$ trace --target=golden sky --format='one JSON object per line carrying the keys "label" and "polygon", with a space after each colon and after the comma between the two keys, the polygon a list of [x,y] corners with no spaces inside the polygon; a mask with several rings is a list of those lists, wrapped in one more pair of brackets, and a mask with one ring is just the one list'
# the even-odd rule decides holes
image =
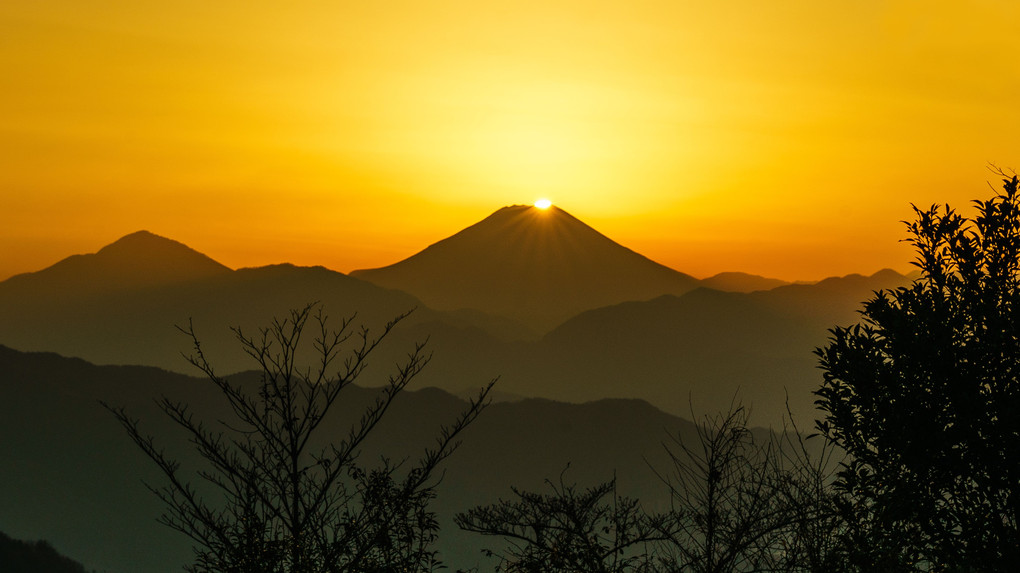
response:
{"label": "golden sky", "polygon": [[890,268],[909,270],[910,250],[900,241],[911,203],[949,202],[960,207],[990,194],[988,164],[1020,169],[1020,1],[996,0],[959,2],[807,0],[702,2],[513,0],[401,1],[17,0],[0,5],[0,277],[41,268],[73,253],[89,252],[140,228],[181,241],[232,267],[289,261],[345,271],[393,263],[503,207],[548,198],[615,240],[673,268],[699,276],[736,269],[791,280]]}

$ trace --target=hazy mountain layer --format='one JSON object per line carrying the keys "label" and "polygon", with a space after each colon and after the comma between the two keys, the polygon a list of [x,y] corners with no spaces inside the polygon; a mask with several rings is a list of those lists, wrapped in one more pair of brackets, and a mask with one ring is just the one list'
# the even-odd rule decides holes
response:
{"label": "hazy mountain layer", "polygon": [[[407,293],[386,289],[324,268],[283,265],[232,271],[174,241],[143,233],[127,237],[94,255],[72,257],[53,267],[0,282],[0,342],[21,350],[50,350],[100,363],[152,365],[189,373],[194,372],[179,354],[191,352],[191,342],[173,327],[193,319],[205,351],[221,373],[253,367],[238,346],[229,327],[239,326],[249,334],[295,307],[317,300],[334,319],[358,313],[353,328],[365,323],[377,332],[391,318],[416,306],[418,310],[395,329],[365,376],[366,385],[383,383],[386,366],[399,361],[417,343],[427,339],[434,356],[422,382],[457,393],[500,375],[503,394],[583,401],[604,398],[641,398],[669,412],[685,414],[689,397],[708,409],[725,408],[736,393],[754,405],[757,423],[775,423],[785,409],[787,391],[795,411],[811,415],[812,392],[820,383],[811,349],[824,343],[831,326],[856,322],[859,306],[874,290],[904,285],[909,279],[891,271],[829,279],[813,285],[791,285],[749,293],[727,293],[705,289],[592,309],[577,315],[539,339],[514,320],[474,310],[435,312]],[[178,270],[163,278],[156,274],[133,278],[157,266]]]}
{"label": "hazy mountain layer", "polygon": [[541,209],[529,206],[510,206],[499,210],[480,222],[432,245],[407,259],[383,268],[354,271],[351,275],[384,286],[409,292],[431,307],[439,309],[473,308],[514,318],[541,331],[547,330],[582,311],[631,300],[646,300],[665,294],[681,294],[697,287],[697,279],[664,266],[618,244],[559,208]]}
{"label": "hazy mountain layer", "polygon": [[762,290],[768,290],[790,284],[788,281],[739,272],[723,272],[701,280],[701,286],[727,292],[752,292]]}
{"label": "hazy mountain layer", "polygon": [[[651,301],[627,303],[586,312],[561,325],[542,340],[542,368],[541,387],[548,389],[543,395],[558,399],[586,400],[594,396],[624,396],[642,398],[670,412],[683,413],[689,396],[706,408],[721,409],[736,395],[753,407],[757,423],[774,423],[785,409],[787,396],[795,413],[810,417],[813,413],[813,391],[822,383],[812,351],[826,341],[830,327],[857,323],[859,306],[874,290],[898,287],[910,281],[894,271],[882,271],[868,278],[858,275],[825,280],[817,285],[792,285],[746,294],[700,289],[679,297],[665,296]],[[529,395],[535,389],[525,376],[516,384],[507,384],[505,389]]]}
{"label": "hazy mountain layer", "polygon": [[422,303],[406,293],[390,290],[320,267],[297,267],[285,264],[233,271],[177,242],[143,232],[128,236],[91,255],[76,255],[42,271],[16,276],[0,283],[0,343],[24,350],[54,351],[102,363],[151,365],[178,371],[192,371],[180,355],[191,350],[189,340],[179,332],[175,325],[187,326],[190,319],[206,344],[205,349],[223,371],[235,371],[251,366],[228,330],[236,326],[251,334],[292,309],[317,301],[334,319],[357,315],[352,331],[364,324],[377,331],[398,315],[417,308],[407,325],[424,322],[454,329],[478,330],[499,340],[535,337],[533,332],[510,319],[476,311],[436,312],[423,307]]}
{"label": "hazy mountain layer", "polygon": [[[22,353],[0,346],[0,471],[0,488],[18,495],[6,495],[0,503],[0,530],[18,538],[45,538],[89,567],[112,573],[148,573],[178,571],[191,555],[187,538],[155,522],[163,507],[143,485],[142,480],[159,485],[161,476],[98,402],[103,399],[128,409],[168,451],[182,454],[183,473],[198,468],[180,429],[156,410],[152,399],[165,395],[192,405],[198,417],[209,420],[228,419],[222,399],[206,381],[147,367],[102,367],[48,353]],[[605,400],[579,405],[540,400],[493,404],[464,435],[462,446],[447,463],[436,507],[442,524],[441,547],[448,562],[462,567],[477,562],[484,539],[459,532],[450,521],[454,513],[510,495],[510,485],[542,489],[544,479],[564,478],[591,485],[617,476],[621,493],[640,497],[651,507],[662,503],[667,493],[648,465],[664,469],[668,460],[660,444],[671,434],[691,438],[691,424],[638,401]],[[433,388],[404,393],[379,425],[361,458],[370,465],[384,453],[394,459],[418,456],[433,440],[442,425],[451,422],[466,405],[465,401]],[[322,428],[325,436],[343,436],[373,397],[376,390],[348,387],[332,421]]]}
{"label": "hazy mountain layer", "polygon": [[[690,399],[705,410],[725,409],[735,396],[753,406],[753,421],[764,425],[777,424],[789,403],[795,413],[810,419],[814,414],[812,391],[822,384],[813,350],[826,342],[830,327],[857,323],[859,307],[876,289],[897,288],[911,280],[890,270],[867,277],[859,275],[830,279],[816,285],[789,285],[772,290],[749,293],[728,293],[702,288],[680,296],[663,296],[650,301],[629,302],[587,311],[563,323],[537,342],[502,343],[464,333],[459,339],[448,330],[438,330],[436,355],[431,368],[423,374],[423,383],[449,388],[451,379],[474,383],[494,373],[501,374],[501,388],[509,393],[571,401],[583,401],[611,397],[643,399],[668,412],[685,415]],[[427,325],[418,325],[408,331],[423,337]]]}

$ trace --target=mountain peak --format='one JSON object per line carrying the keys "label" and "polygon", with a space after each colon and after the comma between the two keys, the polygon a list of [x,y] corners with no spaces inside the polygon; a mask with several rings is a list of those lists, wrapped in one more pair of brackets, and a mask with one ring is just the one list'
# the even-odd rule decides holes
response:
{"label": "mountain peak", "polygon": [[696,279],[657,263],[613,241],[559,207],[540,208],[530,205],[510,205],[497,210],[482,220],[400,262],[382,268],[353,271],[351,275],[386,287],[404,290],[419,298],[430,307],[446,310],[470,308],[511,317],[541,330],[547,329],[583,310],[630,300],[645,300],[664,294],[679,294],[691,290],[697,283]]}
{"label": "mountain peak", "polygon": [[481,225],[492,225],[500,222],[521,221],[526,221],[548,225],[556,223],[563,223],[568,219],[584,225],[581,221],[577,219],[564,210],[556,206],[552,205],[546,208],[540,208],[533,205],[522,205],[516,204],[502,207],[469,228]]}
{"label": "mountain peak", "polygon": [[4,282],[26,286],[36,283],[83,292],[120,288],[132,288],[159,284],[184,282],[230,272],[229,268],[179,242],[143,230],[124,236],[93,254],[72,255],[41,271],[16,276]]}
{"label": "mountain peak", "polygon": [[95,254],[99,256],[128,256],[140,254],[146,254],[150,255],[160,252],[168,253],[176,251],[188,251],[198,254],[182,243],[150,232],[145,229],[126,235],[103,247]]}
{"label": "mountain peak", "polygon": [[121,260],[126,263],[139,264],[145,259],[163,265],[182,265],[188,268],[176,268],[177,271],[188,270],[204,272],[217,272],[230,269],[186,245],[157,235],[147,230],[140,230],[124,236],[99,250],[95,256],[100,259],[113,260]]}

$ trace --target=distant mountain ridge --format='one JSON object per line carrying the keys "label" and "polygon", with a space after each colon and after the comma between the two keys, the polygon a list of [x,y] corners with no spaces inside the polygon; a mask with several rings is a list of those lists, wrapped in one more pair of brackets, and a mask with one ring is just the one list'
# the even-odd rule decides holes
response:
{"label": "distant mountain ridge", "polygon": [[[594,396],[625,396],[641,398],[669,412],[683,413],[688,397],[707,408],[724,408],[735,395],[753,408],[754,419],[763,425],[779,419],[788,401],[796,414],[811,415],[815,397],[810,393],[822,383],[813,349],[824,344],[832,326],[853,324],[858,318],[857,311],[874,290],[891,289],[910,284],[910,278],[890,270],[883,270],[867,277],[859,275],[827,279],[815,285],[789,285],[766,291],[740,293],[701,288],[680,296],[667,295],[648,301],[629,302],[587,311],[571,318],[546,335],[532,360],[522,362],[530,370],[508,378],[504,390],[525,395],[541,394],[553,399],[589,400]],[[584,380],[583,384],[568,385],[569,379]]]}
{"label": "distant mountain ridge", "polygon": [[769,290],[792,283],[788,281],[739,272],[723,272],[701,280],[700,284],[706,287],[729,292],[750,292],[762,290]]}
{"label": "distant mountain ridge", "polygon": [[238,326],[250,331],[286,314],[289,310],[317,301],[334,319],[357,314],[359,323],[378,329],[397,316],[417,308],[405,324],[428,323],[491,333],[498,339],[535,336],[527,328],[508,319],[477,312],[440,313],[424,307],[419,300],[403,292],[383,288],[322,267],[299,267],[289,264],[233,270],[180,243],[142,231],[127,236],[93,254],[74,255],[40,271],[18,275],[0,283],[0,343],[27,351],[56,351],[100,363],[147,364],[178,371],[191,369],[179,354],[189,349],[190,344],[175,327],[193,319],[196,329],[226,372],[251,367],[248,359],[239,350],[228,327]]}
{"label": "distant mountain ridge", "polygon": [[401,261],[385,267],[352,271],[350,275],[387,287],[409,292],[431,307],[444,310],[471,308],[511,317],[543,332],[582,311],[630,300],[647,300],[663,294],[683,294],[698,286],[698,279],[653,261],[615,242],[558,207],[542,209],[533,206],[515,205],[499,209],[481,221]]}
{"label": "distant mountain ridge", "polygon": [[[54,351],[103,364],[146,364],[188,374],[194,371],[181,355],[191,351],[191,342],[174,327],[193,320],[205,352],[223,374],[253,367],[252,360],[239,349],[230,326],[251,333],[292,309],[316,301],[334,320],[356,314],[355,328],[362,323],[377,333],[390,319],[415,307],[416,311],[393,330],[368,370],[365,384],[381,384],[385,365],[400,361],[414,345],[428,339],[432,360],[421,381],[457,394],[501,376],[500,391],[507,397],[541,397],[569,401],[587,401],[602,398],[639,398],[671,413],[684,414],[688,397],[700,399],[707,409],[724,408],[738,391],[755,404],[756,423],[769,424],[785,411],[784,394],[802,411],[809,411],[819,379],[811,349],[824,343],[831,326],[856,322],[858,309],[874,290],[907,285],[911,278],[892,271],[830,278],[815,284],[793,284],[749,292],[723,292],[702,287],[679,294],[656,294],[645,300],[628,300],[581,311],[556,324],[543,337],[511,318],[478,310],[436,311],[404,291],[384,287],[321,267],[298,267],[288,264],[232,270],[179,243],[147,233],[135,233],[93,255],[72,256],[53,267],[0,282],[0,343],[25,351]],[[487,224],[471,231],[501,238],[505,225],[517,233],[534,225],[541,231],[529,235],[531,244],[550,234],[581,235],[580,245],[601,244],[594,252],[615,252],[626,262],[659,272],[662,268],[582,225],[534,218],[545,215],[570,217],[518,206],[498,213],[503,225]],[[530,260],[526,249],[503,249],[519,266]],[[161,280],[156,272],[137,279],[151,267],[183,269]],[[560,303],[580,293],[567,289],[549,298]],[[760,283],[760,277],[738,275],[740,285]],[[687,276],[671,271],[664,276],[673,281]],[[457,248],[464,249],[486,242],[470,240]],[[631,275],[617,273],[616,281]]]}

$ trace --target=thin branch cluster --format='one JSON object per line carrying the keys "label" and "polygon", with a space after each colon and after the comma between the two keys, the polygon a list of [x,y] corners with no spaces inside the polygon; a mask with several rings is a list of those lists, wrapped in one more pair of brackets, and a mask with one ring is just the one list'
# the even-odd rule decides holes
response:
{"label": "thin branch cluster", "polygon": [[665,446],[671,460],[669,471],[655,470],[670,494],[671,508],[662,514],[645,513],[638,501],[617,495],[615,479],[585,490],[575,484],[547,482],[550,492],[542,494],[513,489],[514,498],[459,514],[457,524],[465,530],[502,538],[502,545],[486,552],[498,558],[497,571],[520,573],[709,573],[835,571],[833,564],[840,559],[838,537],[843,528],[830,487],[835,466],[835,449],[825,446],[813,452],[796,428],[774,434],[762,443],[755,442],[745,409],[737,406],[725,414],[703,418],[693,442],[675,436]]}
{"label": "thin branch cluster", "polygon": [[[212,423],[196,419],[188,405],[165,398],[157,402],[162,411],[179,426],[206,464],[198,473],[204,496],[181,469],[180,463],[158,446],[124,410],[107,405],[143,452],[157,464],[167,480],[163,486],[148,486],[167,506],[160,521],[194,540],[197,561],[188,569],[196,573],[215,572],[304,573],[362,571],[432,571],[440,566],[433,544],[439,528],[428,506],[435,494],[437,466],[457,448],[459,435],[482,411],[491,382],[453,424],[442,429],[435,442],[410,469],[385,460],[379,467],[366,467],[358,460],[362,445],[395,400],[430,360],[422,344],[416,347],[345,436],[319,436],[317,432],[364,369],[368,357],[405,314],[388,323],[377,337],[364,328],[355,330],[349,318],[332,330],[323,312],[310,304],[250,336],[235,328],[235,337],[262,372],[256,385],[233,382],[215,373],[191,324],[181,330],[193,340],[194,350],[188,360],[203,372],[229,405],[231,420]],[[314,327],[314,367],[302,367],[297,360],[302,339]]]}
{"label": "thin branch cluster", "polygon": [[488,549],[485,554],[499,557],[497,572],[524,573],[555,571],[587,571],[593,573],[621,573],[647,570],[648,555],[632,550],[659,538],[663,518],[648,516],[642,512],[637,501],[617,494],[614,480],[586,489],[564,482],[562,474],[558,483],[547,481],[552,493],[542,494],[512,489],[516,499],[485,507],[478,507],[457,516],[456,523],[464,530],[503,537],[508,545],[502,555]]}

